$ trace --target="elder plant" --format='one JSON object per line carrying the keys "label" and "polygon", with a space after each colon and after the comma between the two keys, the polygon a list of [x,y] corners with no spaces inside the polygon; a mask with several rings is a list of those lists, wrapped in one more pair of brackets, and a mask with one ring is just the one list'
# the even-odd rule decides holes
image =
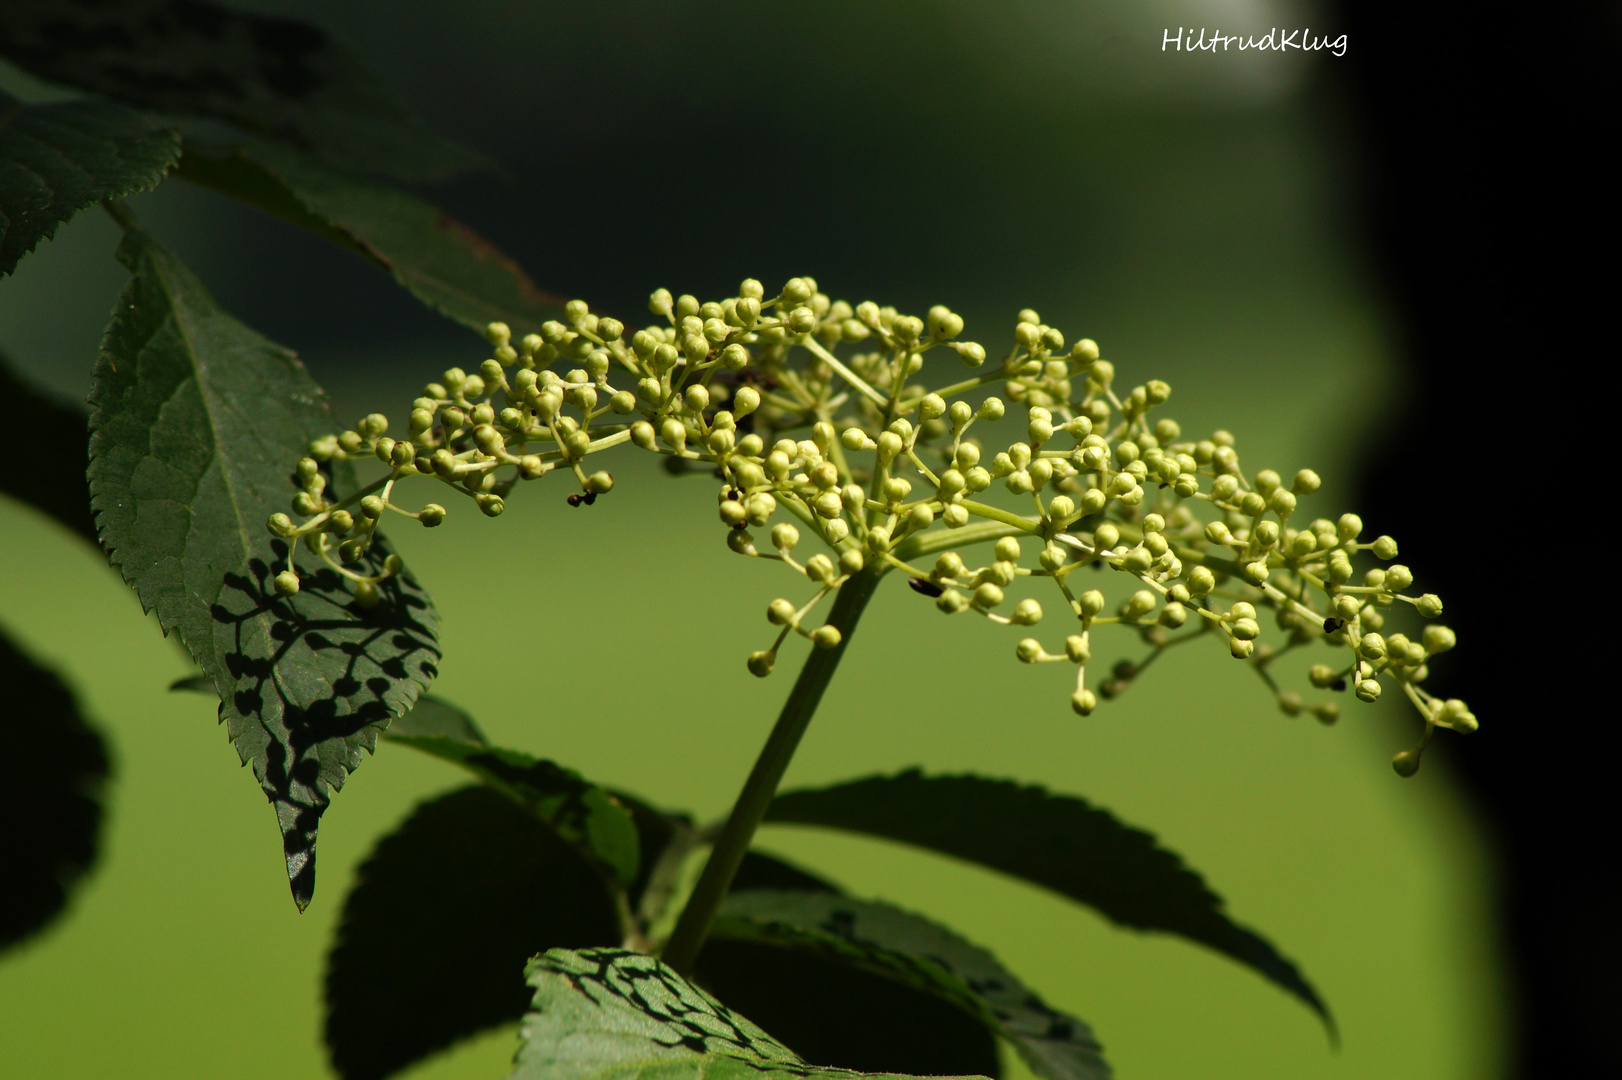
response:
{"label": "elder plant", "polygon": [[[1251,669],[1279,710],[1335,724],[1343,702],[1400,693],[1413,708],[1419,735],[1391,764],[1409,778],[1437,730],[1475,731],[1471,710],[1424,689],[1431,659],[1456,643],[1389,536],[1367,537],[1358,516],[1311,506],[1319,475],[1246,469],[1232,432],[1187,433],[1166,411],[1172,388],[1153,378],[1126,388],[1092,339],[1073,340],[1026,309],[988,350],[945,305],[919,316],[836,298],[808,276],[707,301],[655,290],[645,327],[544,295],[483,240],[387,181],[450,173],[471,157],[381,108],[363,74],[332,52],[325,98],[289,100],[242,63],[242,95],[167,98],[102,55],[44,31],[51,6],[25,3],[0,20],[0,51],[40,75],[102,96],[39,106],[0,99],[0,273],[79,210],[99,202],[122,228],[117,257],[132,275],[108,326],[92,382],[88,463],[76,441],[85,419],[4,373],[13,418],[46,453],[5,487],[100,546],[200,669],[177,686],[215,695],[231,740],[275,809],[295,903],[312,902],[318,823],[333,794],[381,736],[464,767],[476,783],[419,805],[362,866],[328,961],[326,1043],[342,1077],[384,1078],[476,1031],[523,1018],[513,1077],[973,1074],[1000,1076],[999,1042],[1051,1080],[1094,1080],[1111,1074],[1099,1039],[1084,1021],[1052,1009],[986,951],[924,916],[869,898],[752,848],[761,822],[795,823],[896,840],[1016,876],[1133,928],[1176,934],[1250,967],[1333,1024],[1324,1001],[1292,962],[1242,923],[1174,852],[1081,798],[997,778],[905,772],[786,792],[778,787],[876,588],[893,577],[918,596],[919,618],[981,618],[1020,663],[1073,668],[1066,710],[1085,718],[1126,692],[1167,649],[1203,640]],[[714,478],[718,535],[737,556],[782,564],[783,596],[762,598],[767,627],[737,677],[800,663],[781,712],[726,818],[706,824],[522,751],[491,746],[471,716],[424,692],[439,670],[438,620],[427,592],[389,548],[382,526],[404,517],[431,529],[455,511],[495,518],[531,484],[549,485],[579,512],[615,493],[609,454],[642,453]],[[319,387],[291,353],[235,320],[121,200],[173,175],[277,214],[376,263],[427,304],[482,333],[488,345],[425,386],[397,425],[379,411],[339,431]],[[49,795],[62,810],[61,850],[25,867],[28,902],[0,928],[2,945],[34,933],[62,906],[61,883],[88,865],[105,754],[61,683],[5,642],[0,659],[49,732],[22,753],[76,760]],[[169,66],[224,70],[218,50],[286,48],[261,17],[208,8],[242,35],[190,35],[113,7],[76,14]],[[1313,699],[1283,687],[1274,673],[1297,652]],[[205,116],[267,137],[174,122],[174,113]],[[1101,664],[1112,643],[1140,657]],[[357,130],[376,138],[355,159]]]}

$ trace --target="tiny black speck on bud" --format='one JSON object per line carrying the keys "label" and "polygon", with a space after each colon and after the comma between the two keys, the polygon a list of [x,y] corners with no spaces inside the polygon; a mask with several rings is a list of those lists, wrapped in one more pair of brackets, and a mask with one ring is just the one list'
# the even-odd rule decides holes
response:
{"label": "tiny black speck on bud", "polygon": [[942,588],[926,580],[922,579],[909,577],[907,581],[909,586],[915,591],[927,597],[935,598],[941,596],[943,592]]}
{"label": "tiny black speck on bud", "polygon": [[1324,620],[1323,629],[1325,633],[1333,633],[1339,630],[1343,624],[1339,619],[1333,617],[1329,617]]}

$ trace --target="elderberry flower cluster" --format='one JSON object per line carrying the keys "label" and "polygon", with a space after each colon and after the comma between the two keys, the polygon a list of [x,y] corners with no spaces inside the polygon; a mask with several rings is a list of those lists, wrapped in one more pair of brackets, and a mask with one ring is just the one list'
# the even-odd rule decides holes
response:
{"label": "elderberry flower cluster", "polygon": [[[1004,626],[1035,627],[1045,616],[1040,599],[1010,594],[1048,588],[1070,627],[1056,650],[1026,636],[1015,647],[1020,661],[1074,665],[1073,709],[1084,716],[1123,691],[1166,649],[1201,637],[1217,641],[1264,680],[1283,712],[1335,722],[1340,708],[1331,698],[1310,704],[1277,683],[1270,667],[1284,653],[1319,643],[1338,649],[1341,661],[1310,666],[1310,686],[1373,703],[1388,684],[1398,686],[1425,721],[1422,741],[1393,761],[1399,774],[1412,775],[1436,727],[1473,732],[1478,722],[1462,701],[1439,699],[1423,689],[1430,658],[1455,646],[1446,626],[1383,634],[1388,611],[1408,609],[1426,621],[1442,613],[1438,596],[1410,593],[1414,578],[1389,535],[1366,541],[1357,515],[1302,520],[1297,503],[1321,486],[1316,473],[1243,472],[1231,433],[1187,439],[1174,419],[1150,416],[1172,393],[1161,380],[1118,390],[1113,366],[1089,338],[1071,343],[1030,309],[1019,313],[1010,350],[988,369],[982,345],[962,339],[963,319],[940,305],[920,319],[886,307],[833,300],[802,276],[768,299],[760,282],[746,279],[735,296],[707,303],[659,289],[648,306],[663,323],[634,331],[574,300],[565,316],[514,344],[504,323],[487,328],[493,354],[473,374],[453,367],[413,402],[403,439],[390,438],[387,418],[372,413],[350,430],[315,441],[296,469],[303,488],[268,527],[352,579],[361,605],[378,603],[377,581],[400,569],[393,558],[370,578],[348,569],[366,550],[385,511],[437,526],[448,512],[437,502],[410,511],[394,501],[401,480],[430,477],[495,518],[518,485],[561,471],[572,475],[570,505],[589,505],[615,486],[611,473],[587,467],[591,456],[626,443],[666,458],[673,469],[709,468],[719,481],[718,512],[731,551],[780,562],[811,584],[806,600],[774,599],[766,610],[777,639],[748,658],[749,671],[766,677],[791,631],[829,649],[842,640],[836,626],[810,626],[812,610],[854,574],[897,572],[948,616],[968,612]],[[327,501],[322,462],[369,455],[387,465],[387,473],[344,500]],[[1119,627],[1150,648],[1145,660],[1120,662],[1089,686],[1095,628]],[[1025,411],[1025,437],[991,449],[979,436],[1007,411],[1003,398],[975,393],[995,382]],[[1129,586],[1116,602],[1074,575],[1085,569],[1116,571]],[[920,377],[943,356],[972,373],[931,389]],[[276,588],[291,594],[300,585],[293,544]],[[1262,642],[1264,608],[1283,638],[1277,646]],[[962,552],[989,542],[992,559],[972,566]]]}

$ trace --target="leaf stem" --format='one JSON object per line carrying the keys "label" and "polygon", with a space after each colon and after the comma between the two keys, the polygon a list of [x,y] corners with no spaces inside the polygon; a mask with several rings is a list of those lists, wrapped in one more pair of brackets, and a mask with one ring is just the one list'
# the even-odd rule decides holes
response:
{"label": "leaf stem", "polygon": [[751,843],[755,833],[849,643],[857,623],[885,570],[880,566],[872,566],[851,576],[839,590],[828,621],[841,632],[841,643],[829,649],[815,648],[807,659],[775,725],[737,799],[698,882],[661,956],[664,962],[683,975],[691,970],[714,918]]}

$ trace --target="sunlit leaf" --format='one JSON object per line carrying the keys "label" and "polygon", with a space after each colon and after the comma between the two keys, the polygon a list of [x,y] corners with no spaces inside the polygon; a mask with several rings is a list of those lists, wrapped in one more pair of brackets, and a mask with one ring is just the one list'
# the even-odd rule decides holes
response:
{"label": "sunlit leaf", "polygon": [[[287,558],[286,544],[266,531],[266,517],[286,506],[295,488],[289,472],[312,438],[336,427],[321,391],[293,355],[225,314],[187,267],[138,229],[130,229],[117,254],[134,275],[122,295],[102,347],[94,378],[90,474],[92,503],[103,546],[166,633],[176,631],[217,692],[230,737],[276,809],[294,900],[303,909],[313,895],[315,841],[321,813],[391,716],[403,714],[437,672],[437,617],[421,588],[405,573],[382,582],[380,602],[368,610],[356,602],[344,578],[329,567],[308,575],[293,597],[278,596],[270,579]],[[380,538],[353,570],[378,574],[389,550]],[[343,462],[333,469],[332,491],[355,490],[351,469]]]}
{"label": "sunlit leaf", "polygon": [[531,962],[526,975],[535,992],[531,1012],[525,1017],[513,1080],[759,1080],[764,1076],[845,1078],[874,1076],[811,1066],[755,1025],[696,988],[653,957],[617,949],[553,950]]}

